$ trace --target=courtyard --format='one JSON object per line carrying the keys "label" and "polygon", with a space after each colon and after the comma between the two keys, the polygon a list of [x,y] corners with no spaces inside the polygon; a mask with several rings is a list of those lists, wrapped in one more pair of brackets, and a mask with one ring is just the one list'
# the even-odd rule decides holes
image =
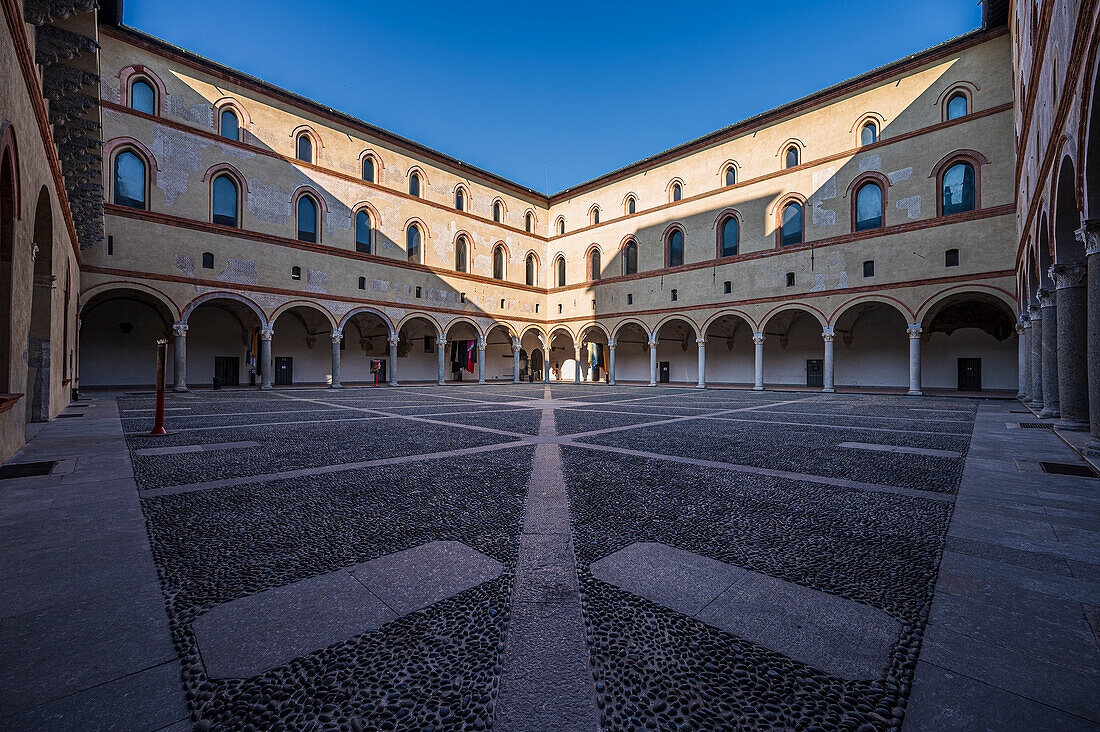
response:
{"label": "courtyard", "polygon": [[891,729],[1093,729],[1100,720],[1098,484],[1094,476],[1045,473],[1041,462],[1085,466],[1049,429],[1024,428],[1036,419],[1016,401],[625,386],[508,384],[475,386],[207,391],[167,395],[167,436],[150,437],[155,399],[150,392],[93,393],[43,429],[12,462],[57,461],[46,475],[0,479],[3,557],[1,728],[246,729]]}

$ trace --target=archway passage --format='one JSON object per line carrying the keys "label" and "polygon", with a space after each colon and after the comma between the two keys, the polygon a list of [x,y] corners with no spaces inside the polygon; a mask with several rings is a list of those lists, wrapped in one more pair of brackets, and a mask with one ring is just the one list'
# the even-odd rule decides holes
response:
{"label": "archway passage", "polygon": [[610,380],[609,368],[610,362],[609,340],[605,331],[598,326],[590,325],[581,332],[580,343],[580,359],[579,364],[581,375],[581,381],[594,383],[599,382],[606,382]]}
{"label": "archway passage", "polygon": [[434,322],[423,316],[414,316],[402,323],[398,332],[397,357],[397,368],[400,382],[437,381],[437,355],[439,330]]}
{"label": "archway passage", "polygon": [[677,318],[666,321],[657,329],[656,383],[698,383],[698,350],[696,329],[690,322]]}
{"label": "archway passage", "polygon": [[455,382],[472,381],[480,381],[488,377],[483,360],[487,357],[482,351],[483,344],[479,332],[471,323],[464,321],[457,321],[448,326],[446,340],[446,373],[450,380]]}
{"label": "archway passage", "polygon": [[520,340],[521,350],[521,368],[520,377],[521,381],[530,381],[537,382],[544,381],[546,376],[545,363],[545,344],[541,333],[535,329],[529,329],[522,333]]}
{"label": "archway passage", "polygon": [[921,327],[923,384],[924,388],[967,391],[1016,391],[1017,385],[1015,326],[1015,319],[1007,303],[994,295],[977,292],[964,292],[948,296],[937,302],[923,317]]}
{"label": "archway passage", "polygon": [[220,386],[261,385],[265,371],[269,376],[267,382],[273,381],[270,359],[265,359],[265,351],[270,355],[270,330],[260,312],[241,300],[217,296],[203,301],[185,314],[187,328],[185,336],[187,346],[186,385],[212,385],[216,376]]}
{"label": "archway passage", "polygon": [[50,419],[50,400],[53,379],[52,365],[53,345],[51,340],[55,294],[57,290],[56,279],[53,269],[53,218],[49,191],[44,185],[40,191],[36,205],[33,234],[34,262],[31,302],[31,316],[26,345],[27,361],[26,391],[27,397],[27,422],[44,422]]}
{"label": "archway passage", "polygon": [[764,383],[768,385],[825,388],[825,353],[821,321],[805,310],[790,308],[775,313],[767,321],[762,330],[764,335],[763,352],[763,369]]}
{"label": "archway passage", "polygon": [[[338,364],[332,357],[332,337],[334,330],[329,316],[316,307],[304,305],[287,308],[279,313],[272,325],[273,331],[271,348],[274,368],[273,381],[275,386],[288,386],[296,384],[321,385],[339,383]],[[336,347],[342,351],[346,344],[341,340]]]}
{"label": "archway passage", "polygon": [[[362,311],[351,314],[344,322],[342,331],[343,337],[342,343],[341,376],[343,383],[374,383],[383,384],[394,381],[396,375],[389,343],[390,333],[389,326],[381,316],[373,312]],[[371,371],[376,361],[378,372]]]}
{"label": "archway passage", "polygon": [[513,381],[525,367],[522,358],[517,359],[518,352],[514,352],[513,345],[513,334],[511,330],[502,324],[495,324],[486,332],[485,361],[485,378],[508,381]]}
{"label": "archway passage", "polygon": [[615,349],[615,383],[634,382],[649,383],[649,335],[645,328],[637,322],[628,322],[621,325],[614,331]]}
{"label": "archway passage", "polygon": [[564,328],[560,328],[551,332],[549,342],[549,359],[550,377],[552,381],[575,382],[578,366],[575,344],[572,334]]}
{"label": "archway passage", "polygon": [[13,270],[15,259],[13,255],[15,240],[15,231],[18,213],[18,181],[13,147],[5,146],[0,161],[0,394],[9,394],[14,390],[11,380],[13,347],[12,342],[13,327],[12,320],[15,311],[13,305],[15,276]]}
{"label": "archway passage", "polygon": [[752,385],[754,381],[755,358],[752,325],[744,318],[733,313],[717,318],[707,325],[705,336],[706,340],[705,365],[707,383]]}
{"label": "archway passage", "polygon": [[[81,388],[92,387],[153,387],[156,382],[156,341],[170,337],[174,319],[172,310],[165,301],[143,290],[121,287],[98,292],[81,307],[79,340]],[[171,348],[167,367],[170,373],[173,366]]]}
{"label": "archway passage", "polygon": [[908,334],[909,322],[898,308],[884,303],[872,301],[853,304],[843,311],[834,321],[834,383],[836,387],[865,387],[904,390],[910,388],[910,347]]}

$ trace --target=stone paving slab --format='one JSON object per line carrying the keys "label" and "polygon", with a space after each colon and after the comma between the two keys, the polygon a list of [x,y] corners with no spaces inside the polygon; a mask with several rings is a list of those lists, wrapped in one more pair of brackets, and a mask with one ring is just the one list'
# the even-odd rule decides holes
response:
{"label": "stone paving slab", "polygon": [[837,444],[837,447],[897,453],[953,458],[960,458],[960,453],[956,451],[902,446],[894,445],[859,442],[843,442]]}
{"label": "stone paving slab", "polygon": [[641,547],[635,544],[592,564],[593,576],[659,604],[845,679],[872,679],[880,677],[888,663],[890,651],[900,634],[900,625],[883,611],[853,601],[658,543],[647,543]]}
{"label": "stone paving slab", "polygon": [[259,442],[244,440],[246,441],[238,441],[192,445],[173,446],[158,448],[150,448],[138,449],[134,451],[135,455],[143,456],[168,455],[199,452],[220,450],[253,448],[262,446]]}

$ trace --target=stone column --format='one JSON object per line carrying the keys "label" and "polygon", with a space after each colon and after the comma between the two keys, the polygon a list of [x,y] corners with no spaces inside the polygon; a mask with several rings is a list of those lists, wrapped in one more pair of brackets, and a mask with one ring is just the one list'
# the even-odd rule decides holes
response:
{"label": "stone column", "polygon": [[616,385],[615,360],[616,339],[610,338],[608,344],[608,349],[609,353],[608,358],[608,381],[609,385]]}
{"label": "stone column", "polygon": [[543,362],[543,384],[550,384],[550,372],[551,366],[549,362],[550,349],[549,342],[542,342],[542,348],[544,357]]}
{"label": "stone column", "polygon": [[830,326],[823,327],[824,354],[823,363],[823,392],[830,393],[834,392],[834,344],[835,334],[834,327]]}
{"label": "stone column", "polygon": [[574,384],[581,384],[581,371],[580,352],[581,344],[574,342],[575,364],[575,373]]}
{"label": "stone column", "polygon": [[650,379],[649,386],[657,386],[657,359],[658,337],[657,331],[650,333],[648,342],[650,350]]}
{"label": "stone column", "polygon": [[697,373],[698,379],[696,388],[701,389],[706,388],[706,380],[705,376],[706,370],[706,356],[705,354],[706,338],[697,338],[696,342],[698,347],[698,358]]}
{"label": "stone column", "polygon": [[909,339],[909,389],[907,393],[911,395],[922,395],[921,350],[921,342],[922,328],[920,323],[910,323],[907,328],[907,332]]}
{"label": "stone column", "polygon": [[445,353],[446,345],[445,334],[440,333],[437,337],[437,385],[445,385]]}
{"label": "stone column", "polygon": [[1100,220],[1087,220],[1077,233],[1077,238],[1084,241],[1087,266],[1087,322],[1088,406],[1091,436],[1084,450],[1092,456],[1100,456]]}
{"label": "stone column", "polygon": [[172,327],[174,343],[174,391],[179,392],[187,392],[186,379],[186,336],[188,329],[187,323],[183,322],[175,322]]}
{"label": "stone column", "polygon": [[271,342],[273,334],[273,327],[266,325],[262,325],[260,329],[260,348],[259,363],[261,366],[261,389],[271,389],[273,384],[273,362],[271,348]]}
{"label": "stone column", "polygon": [[1016,331],[1018,335],[1018,392],[1016,396],[1018,400],[1026,400],[1027,366],[1027,346],[1028,324],[1026,320],[1026,314],[1021,315],[1016,326]]}
{"label": "stone column", "polygon": [[486,342],[485,338],[479,336],[477,340],[478,358],[478,384],[485,384],[485,354]]}
{"label": "stone column", "polygon": [[1053,293],[1044,288],[1038,291],[1043,323],[1041,349],[1042,387],[1043,408],[1039,413],[1040,418],[1055,418],[1060,416],[1058,385],[1057,317],[1057,309]]}
{"label": "stone column", "polygon": [[1042,346],[1042,314],[1039,306],[1033,305],[1028,308],[1031,326],[1030,339],[1030,367],[1031,379],[1029,391],[1030,400],[1027,404],[1034,409],[1042,409]]}
{"label": "stone column", "polygon": [[389,365],[390,377],[389,382],[390,386],[398,386],[398,381],[397,367],[398,357],[397,352],[399,337],[397,334],[390,334],[388,338],[389,350]]}
{"label": "stone column", "polygon": [[331,345],[332,349],[331,356],[331,381],[330,388],[341,388],[340,373],[340,369],[342,332],[335,330],[331,333]]}
{"label": "stone column", "polygon": [[1054,264],[1050,269],[1050,274],[1055,283],[1058,386],[1058,397],[1061,416],[1059,428],[1073,430],[1088,430],[1089,424],[1087,369],[1087,340],[1081,337],[1082,332],[1087,332],[1087,269],[1084,263]]}
{"label": "stone column", "polygon": [[764,332],[753,333],[753,339],[755,351],[755,369],[754,390],[763,390],[763,349],[765,338]]}
{"label": "stone column", "polygon": [[512,338],[513,360],[513,383],[517,385],[520,381],[520,342],[518,338],[514,337]]}

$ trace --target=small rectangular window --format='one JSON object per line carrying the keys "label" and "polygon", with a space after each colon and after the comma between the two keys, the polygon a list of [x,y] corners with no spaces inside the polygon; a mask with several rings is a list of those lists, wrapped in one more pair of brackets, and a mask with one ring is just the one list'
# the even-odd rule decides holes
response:
{"label": "small rectangular window", "polygon": [[460,302],[462,303],[466,303],[466,293],[462,292],[464,293],[460,293]]}
{"label": "small rectangular window", "polygon": [[422,288],[418,285],[415,289],[415,297],[417,298],[421,298],[422,296]]}
{"label": "small rectangular window", "polygon": [[506,300],[502,299],[500,301],[500,308],[503,309],[505,308],[505,301]]}
{"label": "small rectangular window", "polygon": [[107,236],[107,255],[113,255],[113,236]]}
{"label": "small rectangular window", "polygon": [[214,255],[208,252],[202,254],[202,267],[206,269],[214,269]]}
{"label": "small rectangular window", "polygon": [[731,294],[732,289],[732,285],[731,281],[725,281],[724,284],[724,293],[727,294]]}
{"label": "small rectangular window", "polygon": [[592,306],[592,308],[595,312],[596,308],[596,301],[594,298],[591,302]]}
{"label": "small rectangular window", "polygon": [[539,305],[537,302],[535,305],[535,313],[537,314],[539,311]]}
{"label": "small rectangular window", "polygon": [[863,277],[873,277],[875,273],[875,266],[873,260],[868,260],[863,262]]}
{"label": "small rectangular window", "polygon": [[628,293],[627,296],[627,305],[632,305],[633,303],[633,295]]}
{"label": "small rectangular window", "polygon": [[952,267],[959,266],[959,250],[954,248],[945,251],[945,267]]}
{"label": "small rectangular window", "polygon": [[366,278],[364,277],[360,277],[358,281],[358,289],[363,290],[365,290]]}
{"label": "small rectangular window", "polygon": [[793,272],[788,272],[786,275],[786,287],[793,287],[795,283],[795,276]]}
{"label": "small rectangular window", "polygon": [[677,301],[678,297],[678,293],[676,289],[672,289],[671,292],[671,301]]}
{"label": "small rectangular window", "polygon": [[561,314],[562,312],[562,304],[558,304],[558,313]]}

